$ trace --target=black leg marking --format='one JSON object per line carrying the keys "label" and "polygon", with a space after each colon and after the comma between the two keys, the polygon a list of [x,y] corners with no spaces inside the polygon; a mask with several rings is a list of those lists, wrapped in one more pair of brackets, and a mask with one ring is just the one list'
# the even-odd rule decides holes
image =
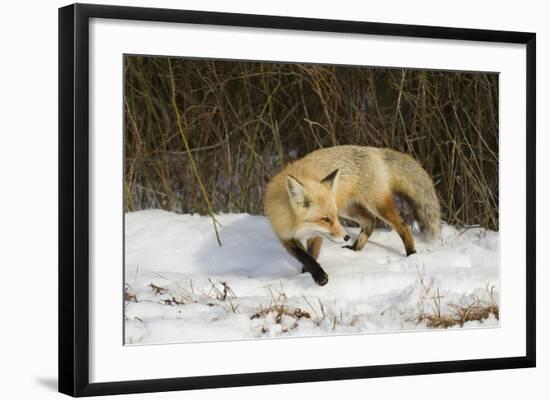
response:
{"label": "black leg marking", "polygon": [[317,261],[305,250],[297,240],[288,240],[283,243],[286,249],[297,259],[303,264],[302,273],[310,273],[316,284],[323,286],[327,284],[328,280],[328,276]]}

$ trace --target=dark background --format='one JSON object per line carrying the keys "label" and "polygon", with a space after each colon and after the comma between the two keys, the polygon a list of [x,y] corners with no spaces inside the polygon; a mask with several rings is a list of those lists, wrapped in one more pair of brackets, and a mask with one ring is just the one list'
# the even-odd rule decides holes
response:
{"label": "dark background", "polygon": [[394,148],[414,155],[433,178],[441,202],[444,221],[461,226],[477,224],[498,230],[498,74],[303,64],[206,60],[141,56],[125,56],[125,211],[159,208],[183,213],[242,212],[262,214],[262,197],[267,182],[283,165],[316,149],[342,144],[352,144]]}

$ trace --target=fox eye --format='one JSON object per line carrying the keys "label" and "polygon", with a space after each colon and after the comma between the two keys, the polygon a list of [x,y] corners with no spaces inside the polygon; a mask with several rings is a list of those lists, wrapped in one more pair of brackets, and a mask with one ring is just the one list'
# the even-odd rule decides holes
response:
{"label": "fox eye", "polygon": [[330,225],[331,221],[329,217],[323,217],[322,216],[321,221],[325,223],[329,223]]}

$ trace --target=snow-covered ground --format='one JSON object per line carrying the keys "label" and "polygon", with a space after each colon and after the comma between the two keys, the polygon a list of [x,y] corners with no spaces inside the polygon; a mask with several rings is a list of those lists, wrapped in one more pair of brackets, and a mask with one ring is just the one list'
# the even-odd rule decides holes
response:
{"label": "snow-covered ground", "polygon": [[[416,231],[417,254],[406,258],[401,240],[394,231],[377,229],[364,249],[357,253],[324,240],[319,261],[329,276],[328,285],[321,287],[316,285],[309,274],[300,274],[300,264],[286,253],[273,234],[265,217],[245,214],[224,214],[216,217],[221,224],[220,235],[223,246],[218,247],[210,216],[180,215],[158,210],[150,210],[125,214],[125,339],[127,344],[222,340],[279,336],[316,335],[438,329],[442,327],[497,327],[499,275],[499,233],[477,228],[459,230],[447,225],[443,227],[441,239],[435,244],[425,243]],[[350,235],[357,235],[358,229],[349,228]]]}

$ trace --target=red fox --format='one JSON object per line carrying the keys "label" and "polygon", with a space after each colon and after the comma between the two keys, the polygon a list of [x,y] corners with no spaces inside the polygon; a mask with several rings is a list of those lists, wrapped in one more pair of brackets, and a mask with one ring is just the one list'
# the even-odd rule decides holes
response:
{"label": "red fox", "polygon": [[[317,284],[322,286],[328,282],[328,276],[317,261],[323,237],[343,245],[351,239],[339,221],[339,216],[357,222],[362,229],[353,244],[344,247],[356,251],[362,250],[374,229],[376,218],[383,220],[395,229],[403,241],[407,256],[416,252],[414,239],[408,226],[401,217],[395,203],[395,195],[404,198],[412,208],[414,216],[429,239],[433,239],[439,235],[440,225],[440,204],[431,178],[418,162],[408,155],[391,149],[346,145],[317,150],[290,164],[273,177],[267,188],[264,198],[264,210],[274,231],[286,250],[303,264],[302,273],[310,273]],[[306,247],[301,243],[306,240]]]}

